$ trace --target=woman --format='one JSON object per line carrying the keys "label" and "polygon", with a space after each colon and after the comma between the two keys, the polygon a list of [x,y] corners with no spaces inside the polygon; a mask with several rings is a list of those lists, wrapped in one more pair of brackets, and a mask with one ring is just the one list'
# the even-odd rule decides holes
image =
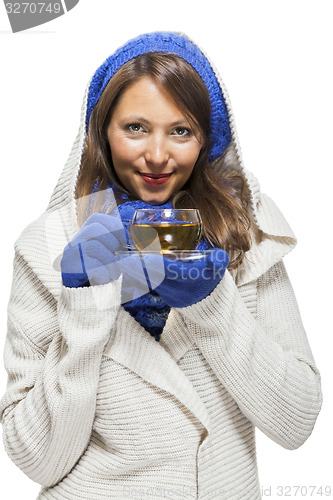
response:
{"label": "woman", "polygon": [[[142,35],[119,48],[94,74],[84,99],[80,132],[45,213],[25,230],[16,243],[13,286],[9,306],[9,328],[5,350],[9,386],[0,404],[6,449],[12,460],[33,480],[43,485],[38,499],[115,499],[135,498],[260,499],[254,436],[256,426],[274,441],[291,450],[301,446],[310,435],[321,407],[320,378],[303,328],[298,308],[282,259],[296,245],[294,234],[273,201],[261,192],[256,179],[243,168],[230,105],[223,84],[201,50],[183,35],[159,32]],[[171,276],[168,259],[157,262],[152,253],[143,267],[133,256],[121,260],[117,252],[127,241],[127,226],[136,208],[199,208],[203,221],[203,236],[198,248],[212,250],[202,264],[177,263],[177,277]],[[198,272],[190,279],[193,265]]]}

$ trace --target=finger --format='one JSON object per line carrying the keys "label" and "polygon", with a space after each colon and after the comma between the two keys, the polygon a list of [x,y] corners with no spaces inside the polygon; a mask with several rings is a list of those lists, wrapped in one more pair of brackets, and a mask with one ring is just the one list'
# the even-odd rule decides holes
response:
{"label": "finger", "polygon": [[108,273],[104,265],[103,267],[95,268],[88,271],[87,272],[88,279],[91,286],[98,285],[107,284],[110,280]]}
{"label": "finger", "polygon": [[144,265],[149,281],[149,285],[152,291],[160,284],[161,284],[164,279],[166,274],[165,267],[167,259],[165,259],[162,255],[158,254],[148,254],[143,257],[143,261]]}
{"label": "finger", "polygon": [[112,233],[117,237],[119,241],[126,244],[127,240],[127,233],[120,217],[120,216],[109,215],[105,214],[96,213],[91,216],[85,223],[82,227],[88,227],[96,225],[96,224],[103,228],[101,234],[108,234]]}
{"label": "finger", "polygon": [[119,248],[119,243],[117,239],[112,235],[108,235],[98,239],[85,241],[79,244],[82,248],[83,258],[96,258],[101,261],[105,266],[115,259],[115,251]]}
{"label": "finger", "polygon": [[123,224],[121,220],[120,216],[117,216],[99,213],[95,213],[90,216],[83,225],[82,227],[86,227],[92,224],[96,223],[101,225],[104,226],[107,231],[115,231],[123,229]]}
{"label": "finger", "polygon": [[85,226],[84,224],[82,227],[79,231],[70,242],[71,245],[75,245],[84,241],[86,241],[98,238],[103,235],[107,234],[109,231],[106,230],[105,227],[100,224],[96,222],[95,222]]}
{"label": "finger", "polygon": [[101,214],[93,214],[85,223],[74,237],[71,243],[76,244],[83,241],[93,239],[99,239],[105,235],[113,234],[117,239],[120,244],[124,246],[128,244],[128,239],[127,231],[123,225],[120,219],[109,215]]}
{"label": "finger", "polygon": [[67,245],[65,248],[62,256],[60,265],[62,273],[70,274],[71,273],[84,273],[84,264],[82,259],[82,255],[80,249],[78,245],[72,246]]}
{"label": "finger", "polygon": [[144,295],[150,291],[143,265],[140,257],[131,255],[125,258],[120,259],[115,263],[123,276],[122,287],[122,303],[128,302]]}

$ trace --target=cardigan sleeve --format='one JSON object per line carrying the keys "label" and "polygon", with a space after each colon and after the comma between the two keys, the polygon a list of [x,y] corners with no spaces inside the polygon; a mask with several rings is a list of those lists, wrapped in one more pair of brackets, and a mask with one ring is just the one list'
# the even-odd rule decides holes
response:
{"label": "cardigan sleeve", "polygon": [[[238,288],[228,271],[210,296],[196,304],[179,310],[184,316],[190,332],[205,358],[221,382],[233,397],[244,414],[249,420],[274,441],[288,449],[295,449],[304,443],[312,431],[322,403],[320,375],[313,358],[303,326],[294,293],[282,261],[281,260],[257,280]],[[247,301],[252,306],[252,310],[246,306]],[[258,305],[253,309],[253,303]]]}
{"label": "cardigan sleeve", "polygon": [[16,256],[14,263],[14,277],[8,309],[8,328],[4,356],[8,379],[7,390],[0,403],[0,414],[3,426],[3,437],[6,450],[13,462],[33,480],[44,486],[53,486],[69,472],[84,452],[90,438],[94,416],[101,358],[120,304],[120,280],[104,285],[74,289],[62,286],[59,301],[53,297],[27,264],[22,257]]}

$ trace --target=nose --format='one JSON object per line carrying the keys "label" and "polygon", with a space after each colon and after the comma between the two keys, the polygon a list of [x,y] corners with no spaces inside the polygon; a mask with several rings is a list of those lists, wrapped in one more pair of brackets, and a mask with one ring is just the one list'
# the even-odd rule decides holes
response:
{"label": "nose", "polygon": [[167,163],[170,157],[167,138],[163,137],[163,133],[159,134],[158,133],[154,134],[151,134],[146,144],[145,159],[147,163],[152,165],[152,166],[161,168]]}

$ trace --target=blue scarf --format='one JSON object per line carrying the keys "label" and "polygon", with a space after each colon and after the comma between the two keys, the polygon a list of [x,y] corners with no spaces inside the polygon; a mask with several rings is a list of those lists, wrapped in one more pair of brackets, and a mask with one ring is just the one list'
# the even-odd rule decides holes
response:
{"label": "blue scarf", "polygon": [[[170,310],[170,308],[161,298],[156,292],[152,291],[131,301],[123,304],[123,308],[142,326],[154,337],[156,341],[159,341]],[[132,201],[125,201],[119,204],[117,208],[120,216],[125,227],[131,224],[134,213],[136,209],[142,209],[157,208],[162,209],[173,208],[172,200],[156,207],[144,202],[140,200],[134,200]],[[207,241],[202,239],[198,245],[198,249],[207,249],[211,247]],[[128,199],[127,195],[123,194],[120,198],[124,200]],[[96,184],[93,191],[98,189]],[[104,207],[106,211],[108,206]],[[111,185],[107,186],[112,189]]]}
{"label": "blue scarf", "polygon": [[[168,316],[170,308],[154,291],[150,292],[131,301],[123,304],[123,308],[138,322],[159,342],[160,337]],[[139,199],[134,201],[127,201],[118,205],[118,211],[125,227],[127,227],[131,222],[136,209],[144,209],[155,208]],[[168,202],[162,205],[158,205],[160,209],[168,208],[172,208],[172,202]]]}

